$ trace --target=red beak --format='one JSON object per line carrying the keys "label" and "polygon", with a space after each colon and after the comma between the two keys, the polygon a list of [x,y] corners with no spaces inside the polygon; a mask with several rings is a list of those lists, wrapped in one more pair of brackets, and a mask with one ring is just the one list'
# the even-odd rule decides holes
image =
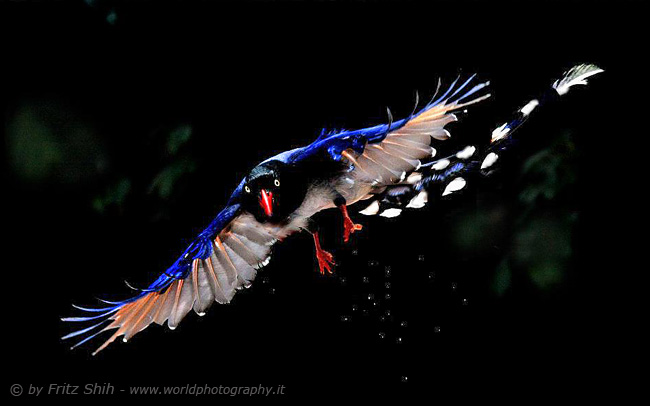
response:
{"label": "red beak", "polygon": [[262,188],[259,202],[267,217],[272,217],[273,213],[272,208],[272,192],[265,192],[267,191],[263,189]]}

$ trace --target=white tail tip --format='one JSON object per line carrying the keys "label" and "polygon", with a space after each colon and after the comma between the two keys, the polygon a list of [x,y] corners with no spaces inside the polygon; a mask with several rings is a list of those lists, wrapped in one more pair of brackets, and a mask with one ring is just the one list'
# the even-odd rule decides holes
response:
{"label": "white tail tip", "polygon": [[563,78],[557,81],[552,85],[559,95],[563,95],[567,93],[572,86],[579,85],[586,85],[587,83],[586,79],[599,73],[604,72],[604,70],[592,64],[584,64],[575,66],[565,73]]}

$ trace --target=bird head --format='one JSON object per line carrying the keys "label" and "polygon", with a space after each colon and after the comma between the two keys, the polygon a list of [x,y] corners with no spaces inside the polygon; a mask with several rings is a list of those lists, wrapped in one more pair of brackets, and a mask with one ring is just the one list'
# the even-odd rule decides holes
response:
{"label": "bird head", "polygon": [[280,221],[297,208],[304,198],[303,183],[299,181],[295,173],[290,166],[278,161],[272,161],[256,166],[246,178],[243,187],[242,207],[255,216],[257,220],[261,222],[270,221],[275,222]]}

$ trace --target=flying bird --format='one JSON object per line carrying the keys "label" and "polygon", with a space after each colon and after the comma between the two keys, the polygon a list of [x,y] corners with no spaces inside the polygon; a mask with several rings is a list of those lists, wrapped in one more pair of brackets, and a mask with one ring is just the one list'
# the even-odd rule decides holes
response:
{"label": "flying bird", "polygon": [[121,301],[105,301],[101,307],[72,306],[86,315],[62,318],[64,322],[83,323],[83,327],[61,338],[66,340],[78,337],[73,349],[106,331],[114,332],[92,355],[102,350],[120,336],[126,341],[153,323],[175,329],[192,308],[201,317],[215,301],[222,304],[230,302],[237,291],[250,286],[258,270],[269,262],[273,246],[292,234],[303,231],[312,233],[319,272],[333,273],[334,257],[322,247],[313,215],[328,208],[340,210],[343,226],[343,238],[346,243],[352,234],[363,229],[349,215],[348,206],[363,203],[362,215],[397,216],[404,210],[421,208],[433,197],[445,196],[457,192],[467,185],[467,176],[476,173],[488,173],[504,151],[511,145],[512,135],[539,106],[556,101],[575,85],[585,85],[587,78],[603,71],[595,65],[578,65],[569,70],[538,98],[531,100],[515,113],[511,120],[495,128],[487,146],[468,145],[453,155],[435,159],[436,150],[432,143],[450,138],[446,125],[459,119],[453,114],[490,97],[486,90],[490,82],[474,83],[476,74],[461,82],[459,77],[440,95],[441,81],[432,99],[418,110],[418,102],[410,115],[394,122],[389,109],[387,123],[359,130],[324,132],[310,145],[283,152],[260,163],[249,172],[234,191],[223,209],[186,249],[175,262],[145,289],[138,289],[137,295]]}

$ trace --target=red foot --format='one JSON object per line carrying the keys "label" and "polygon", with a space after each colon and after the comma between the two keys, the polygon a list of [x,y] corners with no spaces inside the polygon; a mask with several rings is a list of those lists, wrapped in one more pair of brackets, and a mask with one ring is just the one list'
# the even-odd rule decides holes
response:
{"label": "red foot", "polygon": [[353,232],[362,230],[363,226],[360,224],[355,224],[350,217],[348,213],[346,204],[339,207],[344,217],[344,242],[348,243],[350,234],[355,233]]}
{"label": "red foot", "polygon": [[318,263],[319,268],[321,274],[324,274],[326,269],[329,274],[331,274],[334,272],[330,268],[337,264],[335,264],[332,254],[322,249],[319,241],[318,232],[314,232],[313,235]]}

